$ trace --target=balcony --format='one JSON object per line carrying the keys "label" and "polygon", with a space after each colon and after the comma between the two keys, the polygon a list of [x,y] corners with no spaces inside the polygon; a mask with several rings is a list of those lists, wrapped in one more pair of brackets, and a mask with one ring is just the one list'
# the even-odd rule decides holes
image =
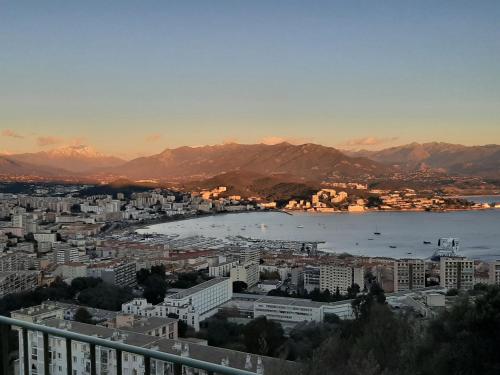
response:
{"label": "balcony", "polygon": [[226,365],[203,361],[193,358],[131,345],[61,329],[27,322],[6,317],[0,316],[0,375],[15,375],[9,363],[9,332],[12,327],[20,330],[22,339],[22,345],[19,349],[20,353],[30,353],[28,336],[30,332],[40,332],[43,336],[43,358],[42,362],[43,369],[33,367],[29,355],[23,355],[19,368],[19,375],[50,375],[54,374],[53,362],[50,358],[51,353],[48,349],[49,345],[49,336],[62,339],[65,344],[66,358],[61,360],[66,375],[85,374],[85,369],[81,369],[79,364],[73,364],[73,341],[88,344],[88,358],[90,362],[89,375],[100,375],[102,362],[96,362],[96,347],[107,348],[115,351],[115,360],[107,362],[107,375],[124,375],[123,354],[129,353],[142,358],[141,365],[136,367],[136,371],[128,369],[130,374],[145,375],[155,375],[159,373],[158,364],[165,364],[161,374],[178,375],[197,373],[211,375],[219,374],[224,375],[257,375],[258,373],[231,367]]}

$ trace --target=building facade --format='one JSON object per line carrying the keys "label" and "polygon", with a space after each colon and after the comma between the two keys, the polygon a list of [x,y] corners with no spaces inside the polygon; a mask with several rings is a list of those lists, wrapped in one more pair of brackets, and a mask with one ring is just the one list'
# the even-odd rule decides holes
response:
{"label": "building facade", "polygon": [[40,284],[40,272],[36,271],[7,271],[3,272],[0,272],[0,298],[8,294],[14,293],[18,293],[33,290]]}
{"label": "building facade", "polygon": [[355,267],[331,264],[325,264],[320,266],[320,290],[323,291],[328,290],[332,293],[336,293],[338,289],[340,294],[347,294],[349,289],[353,284],[357,284],[362,290],[364,286],[364,269],[361,267]]}
{"label": "building facade", "polygon": [[440,283],[441,287],[449,289],[468,290],[473,289],[474,285],[474,262],[464,257],[440,257]]}
{"label": "building facade", "polygon": [[401,259],[394,262],[394,292],[417,289],[425,288],[425,261],[420,259]]}
{"label": "building facade", "polygon": [[260,276],[259,267],[258,263],[250,262],[245,263],[241,264],[235,266],[230,269],[230,277],[233,282],[240,281],[246,283],[249,288],[255,286],[259,282]]}
{"label": "building facade", "polygon": [[500,285],[500,260],[496,260],[496,261],[491,262],[489,266],[489,283],[495,285]]}

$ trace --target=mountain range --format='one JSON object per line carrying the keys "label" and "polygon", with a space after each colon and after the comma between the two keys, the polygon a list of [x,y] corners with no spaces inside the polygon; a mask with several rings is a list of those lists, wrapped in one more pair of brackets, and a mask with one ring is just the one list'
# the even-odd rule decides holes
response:
{"label": "mountain range", "polygon": [[355,157],[365,157],[392,167],[396,167],[406,171],[411,171],[421,169],[431,169],[444,172],[453,175],[476,175],[486,177],[500,177],[500,145],[468,146],[444,143],[433,142],[424,144],[414,143],[385,149],[378,151],[368,151],[364,150],[353,152],[346,152],[346,154]]}
{"label": "mountain range", "polygon": [[12,160],[29,164],[35,166],[39,166],[63,169],[73,173],[80,173],[93,171],[98,168],[115,167],[124,164],[125,160],[113,156],[109,156],[99,152],[88,146],[80,145],[75,146],[69,146],[48,151],[44,151],[33,153],[24,153],[5,156]]}
{"label": "mountain range", "polygon": [[353,177],[365,174],[374,175],[380,175],[390,172],[390,168],[364,157],[349,157],[335,148],[312,144],[294,145],[285,142],[274,145],[258,144],[228,144],[212,146],[194,147],[182,147],[174,149],[167,149],[159,154],[135,159],[108,171],[125,177],[137,179],[153,178],[162,179],[202,179],[233,171],[245,171],[259,173],[265,175],[285,174],[305,179],[320,180],[330,177],[343,176]]}
{"label": "mountain range", "polygon": [[[343,151],[330,147],[310,143],[297,145],[284,142],[275,145],[257,144],[230,144],[196,147],[182,147],[165,150],[161,153],[128,161],[98,152],[87,146],[73,146],[47,151],[9,155],[0,155],[0,176],[36,176],[54,179],[60,176],[107,178],[138,180],[152,179],[176,182],[202,181],[220,176],[242,179],[246,172],[246,181],[259,181],[262,186],[266,178],[277,184],[285,180],[291,183],[302,183],[315,182],[343,177],[348,178],[385,177],[397,172],[409,172],[425,169],[454,175],[477,176],[500,178],[500,145],[467,146],[444,143],[416,143],[375,151]],[[246,183],[255,187],[255,182]]]}

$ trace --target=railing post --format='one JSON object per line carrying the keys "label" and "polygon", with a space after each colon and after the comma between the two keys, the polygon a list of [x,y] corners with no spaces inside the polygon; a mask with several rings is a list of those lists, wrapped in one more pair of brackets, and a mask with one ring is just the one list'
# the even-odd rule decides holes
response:
{"label": "railing post", "polygon": [[29,375],[30,370],[29,365],[29,360],[30,354],[28,350],[28,332],[26,328],[22,328],[23,348],[23,359],[24,375]]}
{"label": "railing post", "polygon": [[44,375],[49,375],[50,373],[49,367],[51,358],[49,358],[49,338],[48,334],[44,332],[43,335],[43,348],[44,368]]}
{"label": "railing post", "polygon": [[117,349],[115,352],[116,352],[116,375],[122,375],[122,351]]}
{"label": "railing post", "polygon": [[174,371],[174,375],[182,375],[182,365],[179,363],[174,363],[173,365]]}
{"label": "railing post", "polygon": [[2,374],[9,374],[9,344],[10,326],[2,324],[0,327],[0,370]]}
{"label": "railing post", "polygon": [[144,356],[144,357],[145,375],[151,375],[151,358],[148,356]]}
{"label": "railing post", "polygon": [[72,340],[68,338],[66,338],[66,361],[67,375],[72,375]]}
{"label": "railing post", "polygon": [[96,368],[96,349],[95,344],[90,343],[90,359],[91,365],[90,370],[91,368],[90,374],[93,375],[97,375]]}

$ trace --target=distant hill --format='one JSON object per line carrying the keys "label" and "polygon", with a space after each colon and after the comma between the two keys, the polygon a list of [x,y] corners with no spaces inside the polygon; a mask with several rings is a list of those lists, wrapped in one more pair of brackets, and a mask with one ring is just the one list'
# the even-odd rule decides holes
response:
{"label": "distant hill", "polygon": [[47,177],[51,177],[55,178],[63,176],[67,176],[71,174],[71,173],[65,170],[48,166],[44,166],[36,165],[13,159],[12,157],[0,156],[0,176],[13,176],[20,177],[18,176]]}
{"label": "distant hill", "polygon": [[414,143],[385,149],[378,151],[368,151],[364,150],[355,152],[345,152],[354,157],[366,157],[387,165],[398,167],[404,170],[415,170],[425,168],[429,168],[442,171],[450,174],[469,175],[475,175],[489,177],[500,177],[500,145],[468,146],[444,143],[423,143],[425,144]]}
{"label": "distant hill", "polygon": [[274,145],[256,144],[251,145],[237,144],[231,144],[197,147],[182,147],[174,149],[167,149],[161,153],[153,156],[137,158],[115,168],[109,169],[109,172],[131,179],[144,179],[148,178],[165,179],[184,179],[199,180],[225,173],[239,170],[259,173],[264,175],[279,174],[285,174],[307,180],[321,180],[331,177],[343,176],[382,175],[390,171],[390,168],[363,157],[349,157],[334,148],[313,144],[293,145],[286,142]]}
{"label": "distant hill", "polygon": [[271,201],[288,200],[292,198],[305,197],[310,198],[310,195],[316,192],[320,187],[319,183],[308,181],[304,181],[293,176],[281,174],[269,175],[246,171],[234,171],[215,176],[206,180],[190,182],[183,186],[187,190],[195,190],[212,189],[221,186],[227,187],[227,191],[224,196],[235,195],[240,195],[246,197],[256,196]]}
{"label": "distant hill", "polygon": [[22,162],[40,166],[44,166],[65,169],[74,173],[88,172],[98,168],[104,168],[113,167],[124,164],[125,161],[116,157],[102,154],[87,146],[80,145],[78,146],[70,146],[47,151],[10,155],[9,158]]}
{"label": "distant hill", "polygon": [[299,145],[281,143],[273,145],[259,144],[234,144],[196,147],[182,147],[165,150],[161,153],[128,161],[100,153],[87,146],[72,146],[48,151],[0,156],[0,174],[6,176],[34,176],[56,179],[62,176],[71,177],[77,180],[95,181],[121,179],[181,183],[188,181],[200,181],[238,171],[260,175],[259,183],[265,187],[266,182],[262,177],[269,177],[274,183],[277,176],[287,176],[286,183],[309,183],[341,178],[366,180],[370,177],[384,178],[396,171],[413,171],[421,169],[429,169],[446,174],[500,178],[500,145],[468,146],[440,143],[415,143],[386,149],[379,151],[340,151],[334,148],[311,143]]}

